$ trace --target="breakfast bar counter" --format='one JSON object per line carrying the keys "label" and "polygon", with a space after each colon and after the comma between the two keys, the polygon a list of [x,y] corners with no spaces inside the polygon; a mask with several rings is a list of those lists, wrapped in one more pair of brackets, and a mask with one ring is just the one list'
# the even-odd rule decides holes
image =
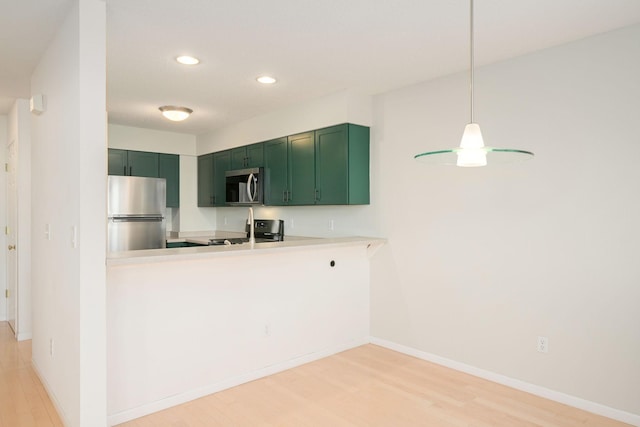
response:
{"label": "breakfast bar counter", "polygon": [[264,243],[189,247],[132,251],[113,253],[107,259],[107,334],[108,386],[107,409],[111,426],[184,402],[367,343],[369,339],[370,265],[377,249],[384,244],[385,239],[362,237],[312,238],[287,236],[284,241]]}

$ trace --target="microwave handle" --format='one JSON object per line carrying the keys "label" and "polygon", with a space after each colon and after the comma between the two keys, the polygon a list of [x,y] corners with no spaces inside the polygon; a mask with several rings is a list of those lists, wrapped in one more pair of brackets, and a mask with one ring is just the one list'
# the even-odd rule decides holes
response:
{"label": "microwave handle", "polygon": [[[257,180],[254,175],[255,174],[251,173],[248,178],[247,183],[246,190],[247,188],[247,195],[250,202],[254,202],[257,194]],[[253,185],[253,193],[251,189],[251,188]]]}

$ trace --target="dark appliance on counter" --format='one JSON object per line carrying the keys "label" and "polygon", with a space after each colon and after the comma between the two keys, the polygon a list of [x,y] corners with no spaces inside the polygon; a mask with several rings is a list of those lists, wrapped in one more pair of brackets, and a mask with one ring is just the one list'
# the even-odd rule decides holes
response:
{"label": "dark appliance on counter", "polygon": [[227,205],[234,206],[261,205],[264,203],[264,199],[265,177],[264,168],[250,168],[226,171],[225,174],[226,184],[225,193]]}
{"label": "dark appliance on counter", "polygon": [[[256,243],[274,242],[283,241],[284,239],[284,220],[260,219],[256,219],[254,222],[254,230]],[[229,245],[245,243],[249,241],[249,231],[250,225],[246,224],[247,237],[237,238],[214,238],[209,240],[209,245]]]}

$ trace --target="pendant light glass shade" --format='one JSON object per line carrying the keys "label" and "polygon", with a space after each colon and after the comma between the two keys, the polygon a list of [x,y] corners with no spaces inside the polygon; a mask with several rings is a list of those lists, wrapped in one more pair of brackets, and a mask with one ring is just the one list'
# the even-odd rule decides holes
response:
{"label": "pendant light glass shade", "polygon": [[484,166],[488,164],[505,163],[529,159],[533,157],[533,153],[528,151],[516,149],[504,149],[485,146],[479,124],[474,122],[474,22],[473,15],[474,9],[473,0],[470,0],[470,115],[471,120],[465,127],[460,146],[456,148],[424,152],[414,156],[414,158],[423,162],[434,164],[453,165],[464,167],[475,167]]}

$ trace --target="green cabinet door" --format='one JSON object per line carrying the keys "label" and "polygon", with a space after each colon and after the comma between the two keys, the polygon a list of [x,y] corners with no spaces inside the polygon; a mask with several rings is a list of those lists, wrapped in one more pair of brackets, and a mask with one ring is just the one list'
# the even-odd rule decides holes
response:
{"label": "green cabinet door", "polygon": [[129,171],[126,175],[144,177],[158,177],[158,153],[137,151],[128,150],[128,163]]}
{"label": "green cabinet door", "polygon": [[213,206],[225,206],[226,202],[226,181],[225,172],[231,169],[231,150],[226,150],[224,151],[213,153]]}
{"label": "green cabinet door", "polygon": [[264,166],[264,143],[258,143],[235,148],[231,150],[231,169],[238,169],[258,167]]}
{"label": "green cabinet door", "polygon": [[264,143],[264,165],[266,178],[265,183],[265,205],[280,206],[288,204],[288,150],[287,137],[282,137]]}
{"label": "green cabinet door", "polygon": [[348,204],[348,131],[346,126],[342,125],[315,131],[315,155],[316,167],[315,171],[316,175],[315,179],[316,185],[316,204]]}
{"label": "green cabinet door", "polygon": [[108,149],[108,175],[117,175],[122,176],[127,175],[128,169],[128,161],[127,150],[117,149]]}
{"label": "green cabinet door", "polygon": [[315,131],[315,166],[316,204],[330,205],[369,204],[369,128],[362,126],[350,124],[343,124]]}
{"label": "green cabinet door", "polygon": [[243,147],[238,147],[231,150],[231,169],[242,169],[246,167],[246,149],[243,145]]}
{"label": "green cabinet door", "polygon": [[179,207],[179,191],[180,187],[179,180],[180,174],[179,159],[179,155],[160,153],[158,159],[158,178],[166,178],[166,207]]}
{"label": "green cabinet door", "polygon": [[307,132],[287,137],[288,139],[289,205],[311,205],[315,204],[316,195],[315,188],[315,165],[314,132]]}
{"label": "green cabinet door", "polygon": [[352,205],[366,204],[370,204],[370,128],[363,126],[352,124],[348,124],[348,168],[349,172],[348,176],[349,196],[348,203]]}
{"label": "green cabinet door", "polygon": [[263,167],[264,165],[264,143],[256,143],[258,144],[253,144],[246,146],[246,159],[247,157],[246,166],[250,168]]}
{"label": "green cabinet door", "polygon": [[213,172],[214,171],[213,164],[213,153],[209,154],[198,156],[197,167],[197,207],[210,207],[214,206]]}

